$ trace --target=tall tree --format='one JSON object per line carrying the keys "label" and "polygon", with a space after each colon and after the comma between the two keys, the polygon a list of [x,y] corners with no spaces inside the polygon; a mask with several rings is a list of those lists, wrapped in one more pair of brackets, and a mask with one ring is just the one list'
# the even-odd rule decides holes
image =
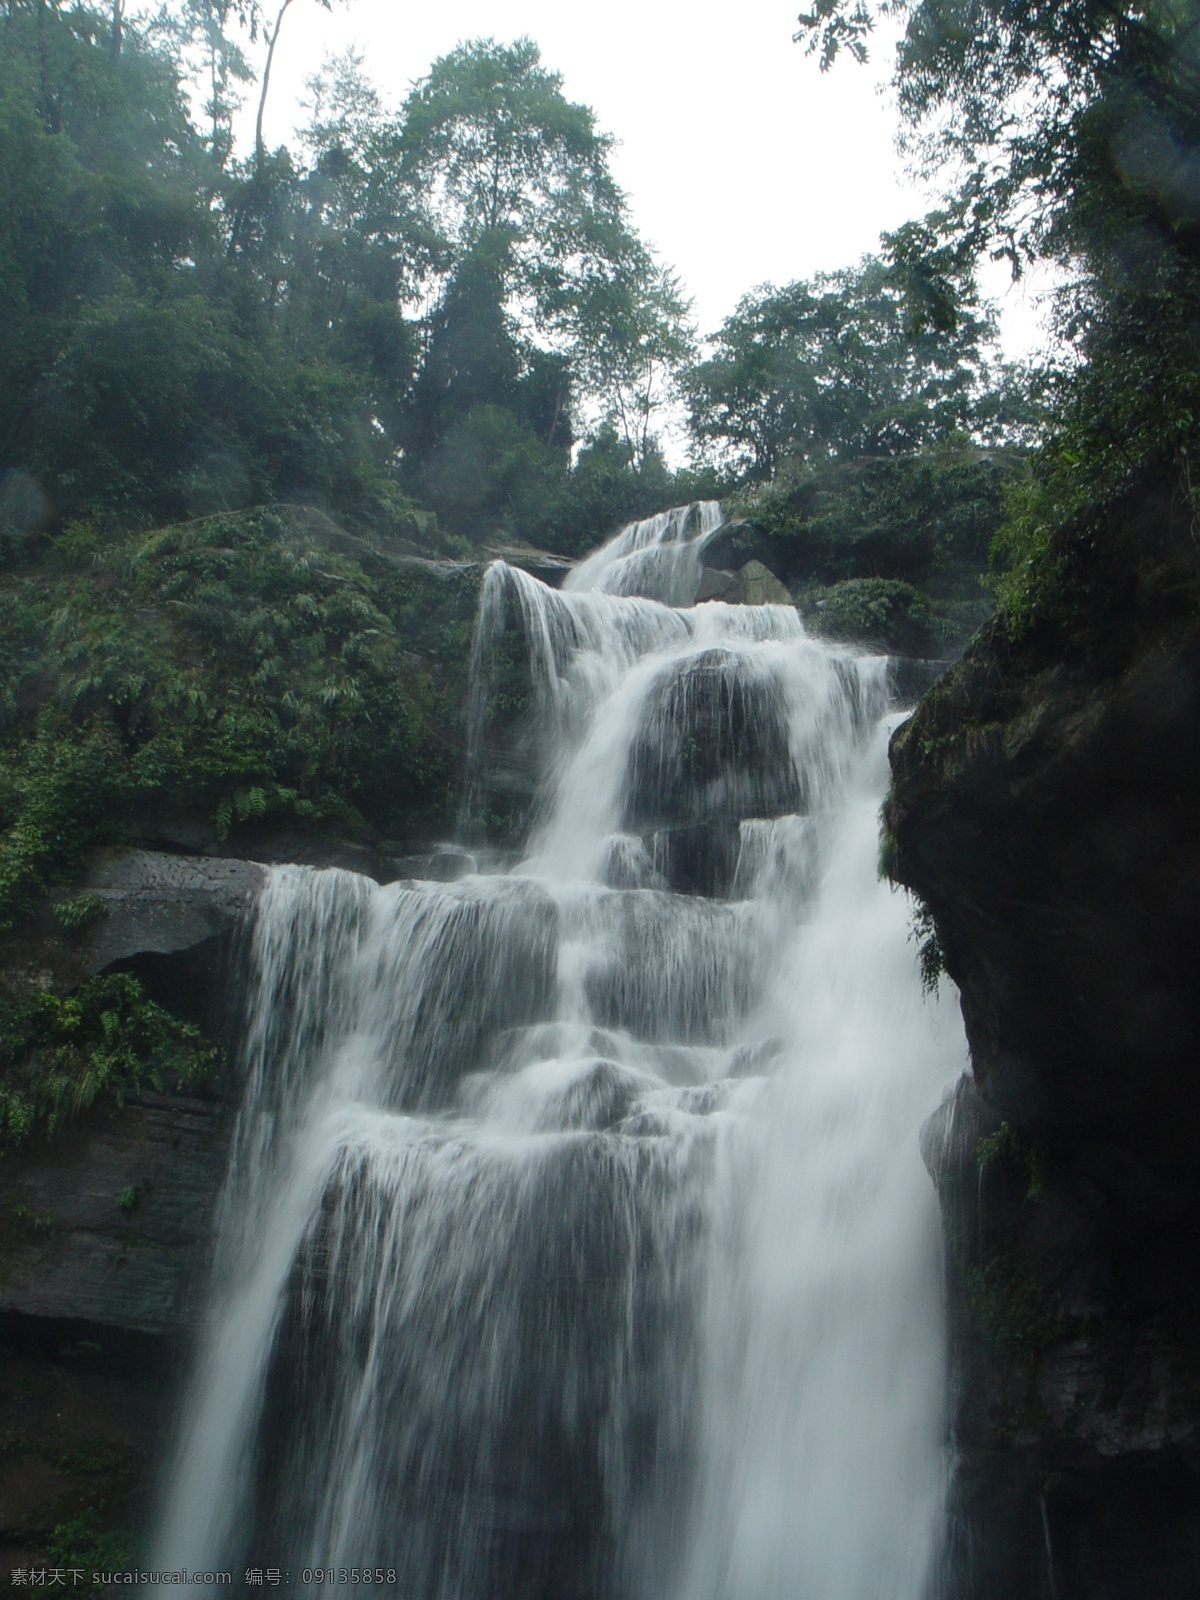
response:
{"label": "tall tree", "polygon": [[610,427],[621,439],[627,461],[636,471],[644,470],[656,447],[656,423],[679,396],[679,377],[696,350],[689,305],[675,276],[644,249],[630,251],[619,270],[593,281],[579,299],[574,353],[577,371],[588,389],[601,426]]}
{"label": "tall tree", "polygon": [[234,32],[236,27],[247,33],[257,33],[259,16],[257,0],[186,0],[178,12],[164,12],[159,20],[164,31],[175,32],[175,47],[190,79],[203,89],[205,114],[209,124],[209,147],[216,167],[223,170],[231,157],[233,146],[233,118],[240,101],[237,86],[251,80],[252,71]]}
{"label": "tall tree", "polygon": [[946,218],[971,245],[1007,255],[1017,269],[1029,255],[1107,248],[1132,219],[1150,222],[1174,246],[1200,259],[1200,193],[1190,177],[1192,153],[1200,144],[1200,25],[1190,0],[1153,0],[1137,5],[1098,0],[893,0],[873,8],[862,0],[823,0],[799,18],[803,37],[828,68],[844,48],[862,59],[877,9],[906,22],[895,65],[900,110],[928,160],[957,167],[962,175]]}
{"label": "tall tree", "polygon": [[[624,405],[636,454],[644,454],[660,374],[678,363],[684,350],[682,302],[630,226],[624,196],[608,168],[612,140],[597,130],[592,111],[563,97],[560,76],[545,69],[531,40],[504,47],[488,40],[460,46],[435,64],[404,103],[398,135],[402,176],[423,224],[423,267],[443,350],[450,338],[449,321],[468,312],[481,329],[482,263],[486,260],[491,328],[505,327],[527,368],[537,353],[558,355],[576,377],[576,395],[599,415]],[[455,337],[460,387],[471,357],[466,338]],[[491,333],[477,360],[486,365],[499,348]],[[563,412],[564,389],[553,410]]]}
{"label": "tall tree", "polygon": [[879,259],[867,257],[859,266],[747,295],[715,337],[711,355],[692,369],[687,380],[690,427],[701,457],[767,479],[789,458],[810,463],[912,450],[970,426],[991,325],[978,311],[960,302],[955,316],[936,328],[928,318],[914,325],[904,276]]}

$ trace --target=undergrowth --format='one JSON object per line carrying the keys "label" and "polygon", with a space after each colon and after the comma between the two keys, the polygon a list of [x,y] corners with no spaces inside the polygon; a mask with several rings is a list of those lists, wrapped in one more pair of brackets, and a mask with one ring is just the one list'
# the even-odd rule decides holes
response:
{"label": "undergrowth", "polygon": [[92,978],[67,997],[37,991],[0,1001],[0,1152],[19,1146],[36,1133],[51,1137],[70,1118],[103,1097],[118,1106],[147,1084],[161,1091],[168,1086],[193,1087],[215,1083],[222,1069],[222,1056],[195,1025],[181,1021],[147,996],[136,976],[117,972]]}
{"label": "undergrowth", "polygon": [[90,844],[144,841],[164,814],[200,819],[220,838],[276,818],[302,830],[408,838],[450,827],[462,738],[461,709],[478,579],[474,568],[444,569],[387,559],[356,540],[330,538],[316,519],[284,508],[218,516],[115,542],[86,525],[72,525],[29,567],[0,574],[0,933],[26,916],[49,886],[70,880]]}

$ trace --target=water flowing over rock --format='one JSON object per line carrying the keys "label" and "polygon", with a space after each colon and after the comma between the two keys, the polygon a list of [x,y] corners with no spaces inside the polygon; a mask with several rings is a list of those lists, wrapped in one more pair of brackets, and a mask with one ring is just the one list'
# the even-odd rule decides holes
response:
{"label": "water flowing over rock", "polygon": [[370,1568],[358,1591],[445,1600],[752,1600],[803,1593],[826,1600],[922,1600],[938,1557],[943,1485],[942,1349],[936,1206],[917,1148],[917,1128],[963,1061],[954,1011],[924,1006],[906,938],[907,906],[876,876],[877,816],[889,719],[887,661],[809,639],[793,607],[694,604],[703,545],[719,526],[719,509],[702,504],[628,528],[553,588],[499,561],[485,575],[474,647],[468,819],[510,797],[514,862],[452,881],[377,884],[347,871],[273,868],[260,894],[250,956],[244,1095],[225,1192],[208,1326],[182,1426],[158,1557],[168,1568],[280,1565],[302,1593],[332,1567]]}

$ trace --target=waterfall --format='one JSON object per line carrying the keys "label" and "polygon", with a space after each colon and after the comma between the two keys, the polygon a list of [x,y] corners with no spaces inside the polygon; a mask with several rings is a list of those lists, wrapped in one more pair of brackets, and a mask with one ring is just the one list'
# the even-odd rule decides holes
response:
{"label": "waterfall", "polygon": [[[721,519],[708,504],[633,525],[576,569],[562,593],[498,562],[485,575],[473,654],[469,793],[478,812],[516,768],[503,739],[518,740],[530,798],[517,862],[452,882],[375,883],[345,872],[273,868],[256,912],[245,1045],[245,1090],[224,1197],[208,1324],[176,1454],[158,1556],[172,1570],[279,1566],[300,1592],[336,1585],[433,1600],[925,1600],[937,1554],[943,1490],[942,1347],[936,1206],[918,1151],[918,1125],[963,1063],[957,1010],[921,998],[903,900],[876,876],[877,832],[890,714],[885,660],[809,638],[794,608],[694,605],[702,549]],[[520,716],[498,717],[519,667]]]}

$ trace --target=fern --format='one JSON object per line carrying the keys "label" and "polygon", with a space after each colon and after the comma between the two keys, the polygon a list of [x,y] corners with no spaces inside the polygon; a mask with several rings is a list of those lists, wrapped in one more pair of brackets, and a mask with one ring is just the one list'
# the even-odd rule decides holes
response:
{"label": "fern", "polygon": [[147,997],[137,979],[128,973],[111,973],[88,981],[73,994],[63,997],[39,991],[0,1005],[0,1148],[22,1144],[36,1129],[52,1137],[70,1117],[85,1111],[100,1098],[109,1098],[119,1107],[146,1082],[161,1091],[173,1079],[185,1087],[212,1082],[221,1069],[222,1057],[194,1025],[185,1023]]}

